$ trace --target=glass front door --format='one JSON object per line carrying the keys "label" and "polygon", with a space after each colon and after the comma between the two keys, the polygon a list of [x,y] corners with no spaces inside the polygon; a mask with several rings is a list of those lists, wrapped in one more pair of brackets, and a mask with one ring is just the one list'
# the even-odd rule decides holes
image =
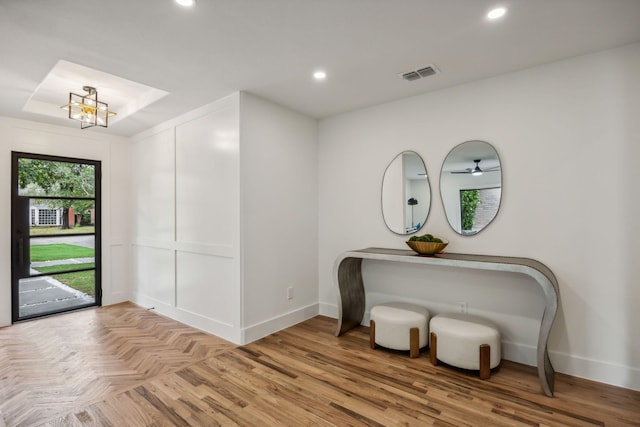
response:
{"label": "glass front door", "polygon": [[17,321],[101,304],[100,270],[100,162],[13,152],[12,157],[12,273],[13,321]]}

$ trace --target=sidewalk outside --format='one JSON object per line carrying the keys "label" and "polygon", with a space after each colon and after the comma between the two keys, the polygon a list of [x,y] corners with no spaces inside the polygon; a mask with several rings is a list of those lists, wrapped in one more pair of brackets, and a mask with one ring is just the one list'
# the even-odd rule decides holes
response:
{"label": "sidewalk outside", "polygon": [[[95,299],[93,296],[85,294],[70,287],[49,276],[38,277],[20,280],[19,301],[19,316],[22,317],[63,310],[77,306],[94,303]],[[94,258],[79,258],[54,261],[32,262],[31,267],[47,266],[63,264],[78,264],[94,262]],[[32,269],[31,274],[39,274],[39,272]]]}

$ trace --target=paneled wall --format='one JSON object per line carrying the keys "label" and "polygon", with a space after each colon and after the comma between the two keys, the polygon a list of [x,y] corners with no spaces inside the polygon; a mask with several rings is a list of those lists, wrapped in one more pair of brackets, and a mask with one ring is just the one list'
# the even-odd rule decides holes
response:
{"label": "paneled wall", "polygon": [[132,164],[134,234],[133,238],[135,301],[167,315],[237,343],[245,343],[303,320],[317,314],[317,197],[316,120],[245,93],[236,93],[134,137]]}
{"label": "paneled wall", "polygon": [[11,151],[16,151],[97,160],[102,161],[102,285],[104,305],[125,301],[130,298],[129,225],[129,147],[127,138],[106,135],[99,129],[84,130],[0,117],[0,183],[0,225],[0,271],[0,327],[11,324],[11,258],[10,254],[11,200],[10,186],[11,178]]}
{"label": "paneled wall", "polygon": [[201,314],[215,320],[217,324],[234,331],[233,340],[237,342],[237,331],[241,326],[240,309],[240,238],[239,121],[239,100],[237,94],[215,103],[204,110],[213,109],[204,115],[181,123],[175,129],[176,148],[175,152],[176,188],[175,208],[176,216],[176,307],[188,313]]}
{"label": "paneled wall", "polygon": [[239,342],[241,325],[240,312],[239,147],[239,95],[235,94],[199,109],[134,137],[132,161],[133,209],[134,224],[133,237],[135,301],[145,306],[153,307],[160,312],[235,342]]}

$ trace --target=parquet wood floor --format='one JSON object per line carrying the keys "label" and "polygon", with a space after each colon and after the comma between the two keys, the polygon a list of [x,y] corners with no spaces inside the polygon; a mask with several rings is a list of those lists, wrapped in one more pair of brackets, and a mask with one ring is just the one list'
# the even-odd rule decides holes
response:
{"label": "parquet wood floor", "polygon": [[15,325],[0,330],[0,413],[7,426],[392,426],[400,425],[413,426],[640,426],[640,393],[557,374],[555,398],[549,398],[541,394],[535,369],[506,361],[484,382],[473,374],[443,366],[432,367],[425,352],[415,360],[402,353],[369,348],[368,328],[359,327],[339,338],[333,337],[336,320],[320,316],[245,346],[237,346],[129,303],[77,312]]}

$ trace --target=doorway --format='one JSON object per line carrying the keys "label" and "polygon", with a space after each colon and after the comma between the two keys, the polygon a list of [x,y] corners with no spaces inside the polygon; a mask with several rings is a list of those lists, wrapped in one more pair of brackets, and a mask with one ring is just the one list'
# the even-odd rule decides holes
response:
{"label": "doorway", "polygon": [[12,270],[12,321],[14,322],[92,306],[101,305],[101,221],[100,162],[96,161],[16,152],[12,152],[12,214],[11,218]]}

